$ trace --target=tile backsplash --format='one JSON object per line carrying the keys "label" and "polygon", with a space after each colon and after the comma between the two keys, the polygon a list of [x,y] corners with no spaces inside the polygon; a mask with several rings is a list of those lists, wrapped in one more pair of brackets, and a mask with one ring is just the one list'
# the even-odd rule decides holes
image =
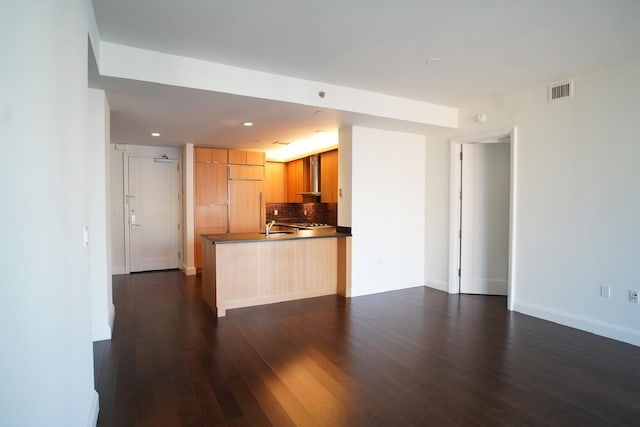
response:
{"label": "tile backsplash", "polygon": [[[303,222],[324,223],[331,225],[337,225],[337,203],[323,203],[310,202],[306,203],[266,203],[266,217],[267,221],[274,220],[281,223],[299,223]],[[274,215],[274,210],[278,210],[278,215]]]}

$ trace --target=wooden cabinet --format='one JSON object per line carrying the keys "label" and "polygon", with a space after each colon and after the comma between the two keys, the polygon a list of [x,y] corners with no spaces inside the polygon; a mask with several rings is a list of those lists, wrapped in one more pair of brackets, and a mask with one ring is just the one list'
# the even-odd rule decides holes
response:
{"label": "wooden cabinet", "polygon": [[195,147],[194,152],[194,158],[196,163],[227,163],[227,158],[228,154],[226,149],[213,148],[199,147]]}
{"label": "wooden cabinet", "polygon": [[265,224],[264,180],[229,180],[229,233],[254,232],[259,232],[264,228]]}
{"label": "wooden cabinet", "polygon": [[249,165],[256,165],[263,166],[265,162],[265,156],[263,152],[253,152],[237,150],[228,150],[228,164]]}
{"label": "wooden cabinet", "polygon": [[227,187],[227,149],[196,147],[194,151],[194,158],[195,162],[194,169],[195,174],[194,179],[195,190],[194,195],[194,216],[195,234],[194,245],[195,265],[198,269],[202,267],[202,256],[201,239],[197,236],[204,234],[226,233],[228,228]]}
{"label": "wooden cabinet", "polygon": [[256,180],[263,181],[265,172],[264,171],[264,166],[237,165],[229,165],[229,179],[232,180],[242,179],[243,180]]}
{"label": "wooden cabinet", "polygon": [[333,150],[320,154],[320,180],[321,202],[324,203],[338,203],[338,150]]}
{"label": "wooden cabinet", "polygon": [[299,159],[287,163],[287,174],[286,178],[287,188],[287,203],[299,203],[303,202],[303,196],[297,193],[308,191],[309,173],[308,167],[305,168],[305,159]]}
{"label": "wooden cabinet", "polygon": [[265,199],[266,203],[287,203],[286,170],[287,168],[285,163],[275,162],[265,162]]}

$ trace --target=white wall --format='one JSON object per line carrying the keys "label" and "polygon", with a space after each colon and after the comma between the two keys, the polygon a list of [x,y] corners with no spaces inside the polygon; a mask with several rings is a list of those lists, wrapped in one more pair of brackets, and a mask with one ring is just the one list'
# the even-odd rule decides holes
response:
{"label": "white wall", "polygon": [[346,130],[341,131],[340,152],[345,141],[345,154],[351,151],[351,223],[353,235],[352,248],[352,295],[355,296],[424,285],[424,254],[425,242],[424,223],[425,207],[424,203],[425,185],[425,136],[412,134],[357,127],[352,127],[350,136]]}
{"label": "white wall", "polygon": [[[574,77],[575,98],[547,104],[546,86],[468,106],[460,110],[460,130],[453,132],[435,133],[427,136],[427,260],[428,284],[448,281],[446,252],[449,246],[442,246],[448,235],[449,137],[476,134],[485,130],[517,126],[518,136],[516,206],[515,284],[514,307],[518,311],[621,340],[640,345],[640,305],[627,303],[627,290],[640,288],[640,265],[635,258],[640,251],[640,223],[637,219],[640,208],[640,192],[636,189],[640,178],[640,146],[637,142],[638,100],[640,96],[640,59]],[[612,295],[609,300],[599,296],[600,284],[612,285]],[[480,112],[487,113],[488,121],[482,125],[473,122],[473,116]]]}
{"label": "white wall", "polygon": [[110,114],[106,96],[104,90],[88,89],[89,123],[89,169],[91,173],[89,177],[90,203],[90,229],[91,233],[89,246],[92,316],[92,333],[94,341],[110,339],[113,323],[114,310],[112,294],[111,248],[110,205],[110,152],[108,143],[110,130],[109,122]]}
{"label": "white wall", "polygon": [[125,233],[124,196],[124,165],[123,160],[124,152],[116,149],[116,144],[109,144],[110,158],[110,196],[111,218],[111,246],[112,274],[125,274],[125,242],[124,237]]}
{"label": "white wall", "polygon": [[2,297],[0,301],[0,385],[0,426],[52,426],[59,427],[91,425],[97,413],[97,394],[94,390],[93,380],[89,248],[84,246],[83,229],[89,222],[87,111],[87,31],[89,12],[89,0],[22,1],[0,2],[0,52],[4,59],[0,72],[0,137],[4,158],[0,182],[2,234],[0,265],[2,272]]}
{"label": "white wall", "polygon": [[352,138],[352,127],[340,129],[339,134],[338,167],[338,183],[339,193],[337,218],[339,226],[348,227],[352,226],[352,160],[352,153],[353,149]]}
{"label": "white wall", "polygon": [[195,219],[194,210],[194,144],[188,142],[183,148],[183,183],[182,187],[183,191],[183,240],[184,244],[183,257],[183,270],[186,275],[196,275],[194,240],[195,231],[194,226]]}

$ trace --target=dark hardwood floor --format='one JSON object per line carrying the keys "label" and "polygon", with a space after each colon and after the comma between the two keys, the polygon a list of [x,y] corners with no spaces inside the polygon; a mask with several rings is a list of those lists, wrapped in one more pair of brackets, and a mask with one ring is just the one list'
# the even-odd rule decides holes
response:
{"label": "dark hardwood floor", "polygon": [[332,296],[229,311],[227,318],[217,319],[202,301],[200,280],[175,271],[115,276],[113,285],[116,313],[113,340],[94,343],[96,388],[100,396],[99,426],[256,426],[447,425],[560,425],[640,425],[640,348],[508,311],[504,297],[455,296],[422,287],[345,300]]}

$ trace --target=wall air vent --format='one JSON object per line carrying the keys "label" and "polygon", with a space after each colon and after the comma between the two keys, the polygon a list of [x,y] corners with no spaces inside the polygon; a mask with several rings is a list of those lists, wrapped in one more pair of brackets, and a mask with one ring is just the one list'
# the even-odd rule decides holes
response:
{"label": "wall air vent", "polygon": [[548,102],[556,101],[561,99],[573,97],[573,80],[568,80],[548,85]]}

